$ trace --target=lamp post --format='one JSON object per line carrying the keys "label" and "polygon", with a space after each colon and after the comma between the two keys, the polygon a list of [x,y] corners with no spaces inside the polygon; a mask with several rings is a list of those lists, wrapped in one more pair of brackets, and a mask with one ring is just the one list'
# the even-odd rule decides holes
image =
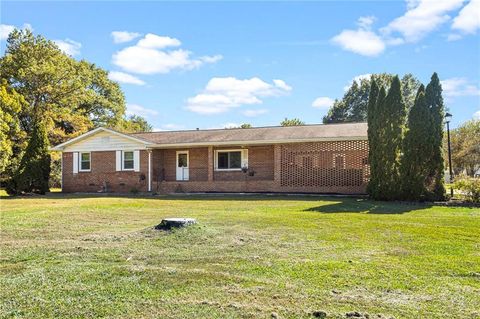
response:
{"label": "lamp post", "polygon": [[[446,122],[447,128],[447,135],[448,151],[449,171],[450,179],[450,183],[452,183],[453,179],[452,161],[451,158],[451,150],[450,133],[449,124],[452,117],[452,114],[451,114],[447,112],[445,115]],[[451,198],[453,198],[453,185],[450,189]]]}

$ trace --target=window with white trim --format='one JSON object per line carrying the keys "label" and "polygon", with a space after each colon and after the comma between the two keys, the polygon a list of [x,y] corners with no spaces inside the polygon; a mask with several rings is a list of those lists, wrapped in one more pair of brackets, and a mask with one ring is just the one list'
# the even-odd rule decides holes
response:
{"label": "window with white trim", "polygon": [[90,171],[91,169],[91,153],[89,152],[81,152],[79,158],[80,163],[79,167],[79,171],[84,171],[82,172]]}
{"label": "window with white trim", "polygon": [[134,152],[132,151],[123,151],[122,158],[123,165],[122,170],[134,170]]}
{"label": "window with white trim", "polygon": [[242,150],[230,150],[220,151],[220,150],[216,152],[216,169],[219,170],[240,170],[242,167],[243,157],[242,159],[243,154]]}

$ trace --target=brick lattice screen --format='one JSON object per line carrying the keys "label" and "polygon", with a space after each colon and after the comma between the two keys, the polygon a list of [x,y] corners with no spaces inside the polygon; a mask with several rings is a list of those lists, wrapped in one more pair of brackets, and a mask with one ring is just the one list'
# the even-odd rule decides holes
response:
{"label": "brick lattice screen", "polygon": [[360,186],[365,185],[368,181],[369,176],[368,155],[368,141],[336,141],[334,142],[300,143],[296,144],[285,144],[281,146],[281,186],[294,187],[347,186]]}

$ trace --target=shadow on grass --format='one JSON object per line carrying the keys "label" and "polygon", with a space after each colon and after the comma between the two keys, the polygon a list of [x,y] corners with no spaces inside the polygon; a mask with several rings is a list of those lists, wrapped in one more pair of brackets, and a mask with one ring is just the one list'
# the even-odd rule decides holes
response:
{"label": "shadow on grass", "polygon": [[153,195],[149,194],[136,194],[102,193],[70,193],[52,192],[45,195],[7,196],[0,196],[1,200],[10,199],[53,199],[57,200],[80,199],[105,198],[147,199],[162,201],[162,200],[201,201],[292,201],[315,202],[330,202],[324,205],[309,207],[303,211],[323,213],[357,213],[380,214],[401,214],[420,209],[428,208],[433,205],[425,203],[386,202],[369,200],[364,196],[336,196],[333,194],[286,194],[276,193],[270,194],[254,193],[240,194],[218,193],[196,194]]}
{"label": "shadow on grass", "polygon": [[386,202],[363,199],[358,199],[348,198],[350,199],[334,198],[335,203],[313,207],[306,209],[305,211],[324,213],[357,213],[380,214],[403,214],[412,211],[431,207],[433,205],[426,203],[417,203],[417,204],[397,202]]}

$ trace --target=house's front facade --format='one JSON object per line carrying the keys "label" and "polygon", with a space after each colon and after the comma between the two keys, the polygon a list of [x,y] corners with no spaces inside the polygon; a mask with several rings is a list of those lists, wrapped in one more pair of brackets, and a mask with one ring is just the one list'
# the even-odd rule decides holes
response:
{"label": "house's front facade", "polygon": [[367,131],[367,123],[350,123],[346,124],[313,125],[290,127],[271,127],[240,129],[202,130],[124,134],[103,128],[99,128],[57,146],[53,150],[62,152],[62,192],[130,192],[135,191],[164,193],[187,192],[267,192],[364,194],[369,175]]}

